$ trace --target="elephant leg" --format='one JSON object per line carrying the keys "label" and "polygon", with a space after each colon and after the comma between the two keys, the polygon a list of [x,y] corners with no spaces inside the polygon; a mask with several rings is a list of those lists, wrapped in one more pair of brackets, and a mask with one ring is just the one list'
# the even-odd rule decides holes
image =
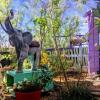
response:
{"label": "elephant leg", "polygon": [[22,61],[23,60],[18,60],[18,65],[16,73],[17,71],[17,73],[22,72],[23,72],[23,64],[24,60]]}
{"label": "elephant leg", "polygon": [[20,52],[21,50],[17,48],[15,48],[17,56],[17,60],[18,60],[20,56]]}
{"label": "elephant leg", "polygon": [[28,56],[31,63],[31,68],[32,72],[34,70],[36,70],[36,68],[34,58],[35,53],[32,53]]}
{"label": "elephant leg", "polygon": [[28,55],[28,52],[29,48],[22,48],[21,53],[20,51],[20,56],[18,60],[18,67],[17,72],[22,72],[23,70],[23,63],[26,57],[27,59]]}
{"label": "elephant leg", "polygon": [[37,48],[36,53],[35,65],[38,67],[40,63],[40,60],[41,52],[40,48]]}
{"label": "elephant leg", "polygon": [[40,48],[35,47],[33,48],[32,49],[30,59],[32,67],[32,70],[34,70],[39,66],[40,60],[40,52],[41,54]]}
{"label": "elephant leg", "polygon": [[20,51],[21,53],[20,49],[16,48],[14,49],[16,49],[17,59],[18,64],[17,65],[17,71],[15,72],[22,72],[22,65],[23,63],[20,59],[19,61],[20,55]]}

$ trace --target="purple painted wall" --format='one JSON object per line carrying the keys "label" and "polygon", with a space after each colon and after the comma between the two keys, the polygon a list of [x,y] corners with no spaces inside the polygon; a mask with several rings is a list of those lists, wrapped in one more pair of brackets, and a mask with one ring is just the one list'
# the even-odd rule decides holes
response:
{"label": "purple painted wall", "polygon": [[95,25],[94,24],[94,17],[92,11],[92,10],[88,12],[87,11],[87,15],[86,13],[88,20],[88,24],[89,32],[88,41],[89,39],[88,44],[88,73],[90,74],[95,72],[96,73],[99,69],[99,51],[98,51],[96,46],[94,46],[99,44],[99,34],[97,33],[97,29]]}

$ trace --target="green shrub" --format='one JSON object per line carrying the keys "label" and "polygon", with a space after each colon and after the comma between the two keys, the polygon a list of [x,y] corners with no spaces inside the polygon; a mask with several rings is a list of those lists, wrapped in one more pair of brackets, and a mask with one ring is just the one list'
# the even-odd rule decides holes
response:
{"label": "green shrub", "polygon": [[61,98],[58,100],[96,100],[92,93],[91,93],[90,89],[85,86],[80,85],[80,86],[75,85],[71,87],[70,87],[68,91],[63,91],[60,96],[59,98]]}
{"label": "green shrub", "polygon": [[43,91],[49,91],[53,89],[54,88],[53,81],[53,72],[48,69],[49,68],[43,67],[45,68],[37,69],[35,74],[34,72],[33,75],[33,81],[36,83],[41,84],[42,88],[43,86]]}

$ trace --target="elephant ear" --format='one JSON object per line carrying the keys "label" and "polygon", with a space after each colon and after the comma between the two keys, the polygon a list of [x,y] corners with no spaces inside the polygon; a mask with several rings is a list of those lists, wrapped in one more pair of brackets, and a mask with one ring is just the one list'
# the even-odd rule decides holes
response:
{"label": "elephant ear", "polygon": [[23,42],[29,45],[31,44],[32,40],[32,34],[29,32],[23,32],[22,34],[23,38]]}

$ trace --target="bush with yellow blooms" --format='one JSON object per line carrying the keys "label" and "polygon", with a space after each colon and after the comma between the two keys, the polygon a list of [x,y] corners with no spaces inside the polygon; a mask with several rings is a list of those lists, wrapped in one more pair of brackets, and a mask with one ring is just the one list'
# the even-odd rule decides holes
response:
{"label": "bush with yellow blooms", "polygon": [[48,54],[44,52],[41,53],[41,58],[40,65],[43,66],[43,65],[47,65],[49,61]]}

